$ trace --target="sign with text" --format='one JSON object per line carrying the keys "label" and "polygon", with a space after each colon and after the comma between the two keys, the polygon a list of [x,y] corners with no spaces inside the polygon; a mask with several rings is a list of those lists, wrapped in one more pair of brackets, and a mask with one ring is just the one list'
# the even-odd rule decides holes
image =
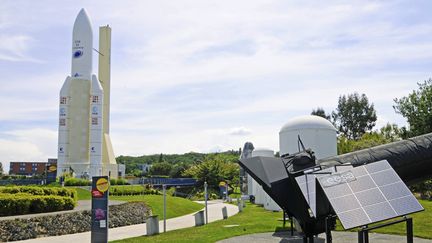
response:
{"label": "sign with text", "polygon": [[46,172],[47,184],[49,184],[56,181],[57,173],[57,164],[55,163],[48,163],[46,167]]}
{"label": "sign with text", "polygon": [[108,243],[108,204],[109,184],[109,180],[108,176],[99,176],[92,178],[92,188],[91,192],[92,198],[92,209],[91,238],[92,243]]}
{"label": "sign with text", "polygon": [[345,183],[346,183],[357,180],[356,179],[356,178],[353,173],[354,172],[348,171],[344,171],[344,172],[332,174],[328,176],[326,176],[319,178],[320,182],[323,187],[329,187]]}

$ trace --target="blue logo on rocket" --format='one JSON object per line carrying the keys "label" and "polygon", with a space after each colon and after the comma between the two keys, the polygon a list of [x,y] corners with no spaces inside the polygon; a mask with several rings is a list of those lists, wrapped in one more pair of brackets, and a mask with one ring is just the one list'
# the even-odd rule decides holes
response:
{"label": "blue logo on rocket", "polygon": [[82,56],[83,54],[84,53],[80,50],[78,50],[74,52],[73,56],[74,58],[78,58]]}

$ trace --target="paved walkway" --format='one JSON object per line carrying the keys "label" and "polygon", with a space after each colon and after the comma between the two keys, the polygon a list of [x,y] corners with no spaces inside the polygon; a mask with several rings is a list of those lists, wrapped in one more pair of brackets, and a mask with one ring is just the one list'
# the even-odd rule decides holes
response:
{"label": "paved walkway", "polygon": [[[60,211],[44,213],[32,214],[18,215],[10,216],[0,217],[0,220],[21,219],[36,217],[42,216],[53,215],[68,213],[79,211],[87,210],[91,210],[91,200],[79,200],[77,206],[73,209],[72,210]],[[123,201],[109,200],[109,205],[117,205],[126,203],[126,201]]]}
{"label": "paved walkway", "polygon": [[[39,238],[21,241],[16,241],[14,242],[37,243],[47,243],[70,242],[91,242],[91,232],[85,232],[83,233],[71,234],[67,235],[48,237]],[[146,223],[122,227],[114,228],[109,229],[109,241],[122,239],[146,235]],[[222,209],[225,205],[227,208],[228,216],[234,215],[238,213],[238,206],[230,204],[226,204],[221,201],[213,201],[208,203],[208,221],[211,222],[223,219],[222,218]],[[167,231],[169,231],[183,228],[194,227],[195,223],[194,213],[187,215],[170,219],[166,221]],[[163,221],[160,221],[159,228],[160,232],[163,232]]]}
{"label": "paved walkway", "polygon": [[[303,239],[299,236],[291,236],[289,232],[279,232],[275,233],[263,233],[246,235],[242,236],[234,237],[217,242],[219,243],[303,243]],[[406,236],[391,235],[383,234],[370,233],[369,238],[370,242],[377,243],[406,243]],[[356,242],[358,241],[356,232],[332,232],[333,242],[337,243]],[[314,239],[314,242],[319,243],[325,243],[325,234],[320,234],[319,237]],[[414,238],[414,242],[419,243],[432,243],[432,240],[423,239],[419,238]]]}

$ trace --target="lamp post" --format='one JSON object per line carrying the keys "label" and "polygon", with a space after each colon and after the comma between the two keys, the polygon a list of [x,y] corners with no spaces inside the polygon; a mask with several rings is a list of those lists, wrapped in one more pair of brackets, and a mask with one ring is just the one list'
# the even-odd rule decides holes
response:
{"label": "lamp post", "polygon": [[204,189],[205,205],[205,223],[208,224],[208,203],[207,205],[208,198],[207,185],[208,187],[206,180],[204,183]]}

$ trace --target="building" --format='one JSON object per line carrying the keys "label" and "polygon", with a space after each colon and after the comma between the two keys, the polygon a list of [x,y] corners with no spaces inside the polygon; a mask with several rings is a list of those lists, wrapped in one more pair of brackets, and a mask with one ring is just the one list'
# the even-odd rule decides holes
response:
{"label": "building", "polygon": [[9,174],[14,175],[24,175],[28,176],[41,175],[45,173],[46,173],[46,168],[50,166],[56,166],[57,163],[57,159],[48,159],[48,162],[10,162],[10,167]]}
{"label": "building", "polygon": [[145,164],[139,164],[138,167],[142,172],[143,170],[143,173],[147,173],[149,172],[152,165],[151,164],[147,164],[147,163]]}

